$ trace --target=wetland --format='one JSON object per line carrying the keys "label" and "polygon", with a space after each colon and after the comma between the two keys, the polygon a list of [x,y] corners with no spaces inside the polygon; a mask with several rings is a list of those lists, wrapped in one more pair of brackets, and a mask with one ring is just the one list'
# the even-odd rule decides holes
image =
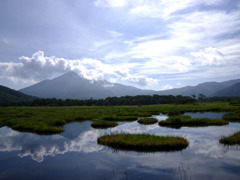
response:
{"label": "wetland", "polygon": [[[209,126],[189,127],[184,126],[177,128],[167,127],[161,126],[157,123],[147,125],[138,123],[137,120],[142,119],[147,116],[154,118],[161,122],[172,116],[168,116],[170,110],[184,111],[183,116],[189,116],[192,118],[200,118],[219,119],[228,113],[237,113],[238,107],[227,104],[228,103],[202,104],[194,105],[165,105],[143,106],[121,106],[99,107],[11,107],[1,108],[0,149],[0,179],[110,179],[239,179],[240,175],[240,150],[238,145],[225,145],[219,142],[222,137],[230,136],[239,131],[240,125],[238,121],[229,121],[228,124],[220,126],[213,125]],[[98,138],[106,135],[117,134],[122,134],[131,135],[140,134],[145,135],[154,135],[158,137],[166,137],[170,136],[181,137],[187,140],[190,145],[180,151],[158,151],[152,152],[138,151],[106,146],[98,143]],[[101,129],[92,127],[91,124],[96,121],[104,120],[118,123],[119,124],[115,127]],[[54,128],[59,129],[59,132],[55,132],[50,135],[39,131],[34,131],[39,128],[48,129]],[[25,123],[28,128],[25,128]]]}

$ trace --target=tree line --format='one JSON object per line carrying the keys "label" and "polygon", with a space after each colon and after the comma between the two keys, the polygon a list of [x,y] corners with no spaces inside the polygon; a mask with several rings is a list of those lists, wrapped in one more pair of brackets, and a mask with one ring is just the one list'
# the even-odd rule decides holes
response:
{"label": "tree line", "polygon": [[110,106],[115,105],[119,106],[124,105],[143,105],[164,104],[184,104],[195,103],[196,99],[193,98],[188,96],[184,96],[178,95],[179,96],[167,95],[139,95],[137,96],[131,96],[113,97],[109,97],[105,99],[93,99],[91,98],[86,100],[68,99],[62,100],[64,99],[48,98],[38,98],[30,101],[14,102],[6,102],[1,104],[1,106]]}
{"label": "tree line", "polygon": [[136,96],[131,96],[113,97],[109,97],[105,99],[92,99],[92,98],[84,100],[72,99],[64,99],[66,100],[61,99],[51,98],[36,98],[33,100],[24,101],[16,102],[6,102],[0,103],[0,106],[110,106],[117,105],[115,106],[128,105],[143,105],[166,104],[187,104],[199,102],[232,102],[236,101],[238,102],[240,101],[240,97],[207,97],[203,95],[199,95],[197,99],[196,96],[185,96],[179,95],[175,96],[171,95],[138,95]]}

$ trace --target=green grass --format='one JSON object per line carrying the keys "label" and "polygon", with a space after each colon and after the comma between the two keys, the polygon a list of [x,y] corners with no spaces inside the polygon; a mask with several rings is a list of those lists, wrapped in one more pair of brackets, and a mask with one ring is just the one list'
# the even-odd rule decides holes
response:
{"label": "green grass", "polygon": [[102,145],[106,145],[113,148],[127,150],[132,150],[145,152],[164,151],[168,152],[169,151],[174,151],[181,150],[187,148],[189,144],[187,140],[181,137],[169,136],[159,136],[143,134],[113,134],[111,135],[106,135],[102,136],[97,139],[97,142]]}
{"label": "green grass", "polygon": [[96,120],[98,121],[94,121],[91,125],[92,127],[97,128],[103,128],[114,127],[118,125],[118,123],[112,121],[100,120]]}
{"label": "green grass", "polygon": [[240,131],[238,132],[237,132],[230,136],[226,137],[222,137],[219,141],[221,143],[225,145],[240,145]]}
{"label": "green grass", "polygon": [[147,125],[150,124],[154,124],[158,122],[158,119],[154,118],[144,118],[140,119],[137,121],[138,123]]}
{"label": "green grass", "polygon": [[207,126],[211,126],[224,125],[228,124],[228,121],[226,121],[218,119],[199,118],[192,118],[189,116],[172,116],[174,117],[170,117],[165,120],[159,122],[160,127],[161,126],[172,127],[180,127],[185,126],[192,127]]}
{"label": "green grass", "polygon": [[99,118],[103,120],[114,121],[134,121],[138,119],[138,117],[136,116],[119,116],[114,115],[110,116],[106,116]]}
{"label": "green grass", "polygon": [[227,113],[223,115],[222,119],[229,121],[240,121],[240,112],[238,111],[233,112]]}
{"label": "green grass", "polygon": [[30,132],[40,134],[44,134],[45,131],[47,135],[48,134],[55,134],[63,132],[62,126],[68,123],[89,120],[99,119],[103,120],[116,121],[135,121],[139,117],[144,117],[162,113],[166,114],[174,112],[204,112],[208,111],[217,112],[234,112],[238,110],[239,106],[234,106],[228,103],[197,103],[199,104],[175,105],[171,104],[157,105],[129,106],[87,106],[75,107],[77,106],[67,107],[0,107],[0,125],[5,125],[15,130],[23,132]]}

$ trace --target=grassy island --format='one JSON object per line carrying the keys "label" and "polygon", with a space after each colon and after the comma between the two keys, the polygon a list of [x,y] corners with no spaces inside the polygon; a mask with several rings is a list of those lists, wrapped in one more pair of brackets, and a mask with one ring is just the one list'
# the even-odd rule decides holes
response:
{"label": "grassy island", "polygon": [[147,125],[154,124],[158,122],[158,119],[154,118],[143,118],[141,119],[140,119],[137,121],[138,123]]}
{"label": "grassy island", "polygon": [[160,126],[175,127],[179,127],[186,126],[190,127],[205,126],[217,126],[224,125],[228,124],[228,122],[223,120],[217,119],[199,118],[192,118],[189,116],[172,116],[174,117],[170,117],[163,121],[160,121],[159,124]]}
{"label": "grassy island", "polygon": [[143,134],[114,134],[110,135],[105,135],[98,138],[97,142],[102,145],[106,145],[113,148],[127,150],[132,150],[145,152],[164,151],[164,152],[171,151],[176,151],[181,150],[187,148],[189,144],[187,140],[181,137],[169,136],[159,136]]}
{"label": "grassy island", "polygon": [[240,131],[238,132],[237,132],[230,136],[226,137],[222,137],[219,141],[221,144],[228,145],[240,145]]}
{"label": "grassy island", "polygon": [[91,124],[92,127],[97,128],[103,128],[114,127],[118,125],[119,124],[113,121],[99,120],[95,121]]}

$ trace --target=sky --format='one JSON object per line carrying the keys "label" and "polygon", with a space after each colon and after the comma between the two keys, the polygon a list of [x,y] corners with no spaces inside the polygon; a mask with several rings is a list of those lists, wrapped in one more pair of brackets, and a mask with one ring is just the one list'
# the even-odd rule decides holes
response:
{"label": "sky", "polygon": [[240,0],[234,0],[102,0],[6,0],[0,0],[0,84],[17,90],[47,79],[51,79],[70,71],[74,71],[83,77],[93,81],[105,79],[110,82],[133,86],[143,89],[162,90],[183,87],[189,85],[195,86],[200,83],[212,81],[218,82],[240,78]]}

